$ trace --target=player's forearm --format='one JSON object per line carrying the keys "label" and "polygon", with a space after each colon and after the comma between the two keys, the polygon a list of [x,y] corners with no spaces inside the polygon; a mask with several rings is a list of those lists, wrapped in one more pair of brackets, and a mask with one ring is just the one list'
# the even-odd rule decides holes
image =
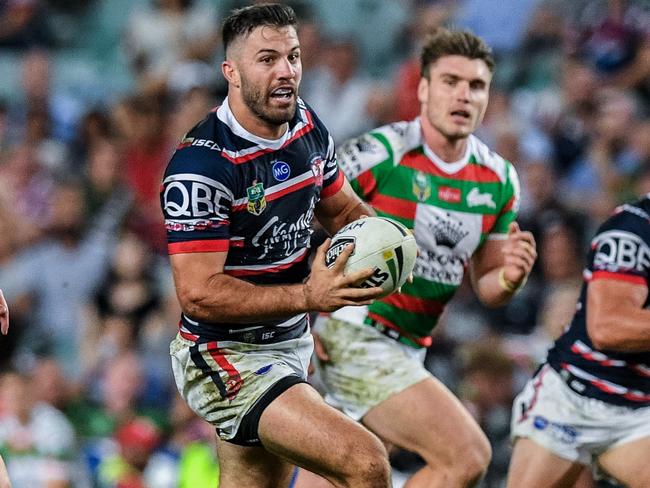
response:
{"label": "player's forearm", "polygon": [[303,284],[279,285],[271,285],[265,286],[253,284],[221,273],[214,276],[210,279],[209,285],[201,289],[179,291],[179,297],[183,311],[187,316],[195,320],[207,322],[253,322],[307,312],[308,308]]}
{"label": "player's forearm", "polygon": [[347,224],[364,216],[375,216],[376,212],[367,203],[358,200],[354,205],[335,216],[327,216],[317,213],[317,217],[322,226],[325,228],[330,235],[334,234],[341,228]]}
{"label": "player's forearm", "polygon": [[516,290],[511,291],[502,286],[499,277],[501,270],[501,266],[490,271],[474,281],[473,286],[476,294],[483,305],[492,308],[498,307],[504,305],[509,302],[514,295]]}
{"label": "player's forearm", "polygon": [[593,344],[597,349],[624,352],[643,352],[650,351],[650,310],[626,306],[622,306],[613,313],[592,313],[591,309],[587,315],[587,327],[589,336]]}

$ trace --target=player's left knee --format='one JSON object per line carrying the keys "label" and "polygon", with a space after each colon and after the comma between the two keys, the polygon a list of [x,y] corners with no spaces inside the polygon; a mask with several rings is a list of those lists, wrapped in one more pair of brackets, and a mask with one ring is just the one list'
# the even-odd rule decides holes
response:
{"label": "player's left knee", "polygon": [[455,459],[453,470],[458,481],[458,486],[469,487],[474,486],[483,478],[491,460],[492,454],[491,444],[482,432],[471,444],[458,451],[462,455],[458,455]]}

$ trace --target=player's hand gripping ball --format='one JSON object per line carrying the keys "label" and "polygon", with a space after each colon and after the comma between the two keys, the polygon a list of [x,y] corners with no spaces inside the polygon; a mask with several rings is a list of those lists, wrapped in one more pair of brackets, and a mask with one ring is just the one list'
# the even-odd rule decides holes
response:
{"label": "player's hand gripping ball", "polygon": [[399,289],[407,280],[413,269],[417,255],[417,245],[413,234],[402,224],[391,219],[380,217],[370,217],[359,219],[350,223],[338,231],[332,238],[331,244],[326,254],[326,265],[330,267],[348,244],[354,244],[354,249],[344,268],[345,274],[368,268],[374,269],[373,275],[361,284],[362,289],[378,286],[384,290],[383,297]]}

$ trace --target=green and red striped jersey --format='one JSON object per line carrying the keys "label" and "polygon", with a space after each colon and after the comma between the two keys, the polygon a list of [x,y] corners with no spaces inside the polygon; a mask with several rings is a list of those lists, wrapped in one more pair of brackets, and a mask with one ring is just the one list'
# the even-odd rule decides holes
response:
{"label": "green and red striped jersey", "polygon": [[339,164],[357,194],[374,208],[378,215],[393,218],[413,230],[420,251],[414,270],[414,282],[403,285],[401,294],[395,293],[366,307],[347,307],[332,314],[337,318],[358,323],[375,320],[416,339],[412,345],[425,345],[445,306],[460,285],[470,258],[487,239],[506,238],[509,223],[515,219],[519,203],[519,182],[513,165],[492,151],[474,135],[470,136],[464,157],[457,162],[447,163],[438,158],[424,141],[419,119],[387,125],[342,144],[337,155]]}

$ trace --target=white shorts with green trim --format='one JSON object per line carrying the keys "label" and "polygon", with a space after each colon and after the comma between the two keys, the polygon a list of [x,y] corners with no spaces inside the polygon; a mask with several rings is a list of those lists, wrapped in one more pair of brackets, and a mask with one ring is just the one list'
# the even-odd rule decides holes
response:
{"label": "white shorts with green trim", "polygon": [[557,372],[546,363],[526,385],[524,389],[516,398],[513,405],[511,432],[512,439],[529,438],[558,456],[573,462],[589,465],[593,464],[596,458],[609,449],[650,436],[650,407],[635,409],[608,404],[597,399],[582,396],[570,389]]}
{"label": "white shorts with green trim", "polygon": [[369,410],[412,385],[432,376],[424,367],[423,363],[426,350],[413,348],[388,337],[370,326],[355,324],[329,317],[320,323],[317,330],[330,359],[328,363],[320,363],[320,372],[322,381],[326,390],[325,401],[356,420],[360,420]]}

